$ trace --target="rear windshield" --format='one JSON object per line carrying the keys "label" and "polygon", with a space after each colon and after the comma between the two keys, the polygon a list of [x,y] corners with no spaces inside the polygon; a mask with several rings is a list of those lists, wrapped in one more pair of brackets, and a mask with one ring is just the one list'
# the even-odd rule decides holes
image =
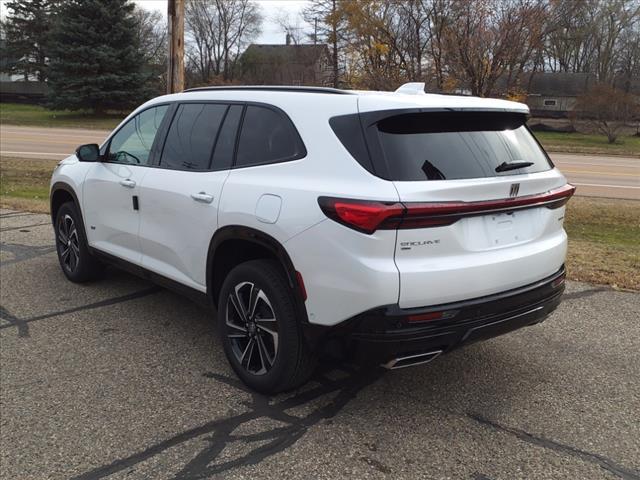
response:
{"label": "rear windshield", "polygon": [[[396,115],[377,122],[378,137],[390,179],[401,181],[415,181],[477,178],[540,172],[553,168],[545,154],[524,124],[525,115],[488,112],[464,113],[456,112],[432,113],[427,112]],[[531,166],[512,168],[523,162],[532,162]]]}

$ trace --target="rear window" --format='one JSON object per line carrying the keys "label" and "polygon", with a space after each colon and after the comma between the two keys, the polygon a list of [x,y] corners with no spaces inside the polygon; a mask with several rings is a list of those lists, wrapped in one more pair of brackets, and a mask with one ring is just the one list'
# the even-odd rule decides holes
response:
{"label": "rear window", "polygon": [[[401,181],[416,181],[478,178],[540,172],[553,168],[545,154],[524,124],[526,117],[521,114],[486,112],[420,112],[392,116],[381,120],[373,127],[377,130],[377,136],[389,179]],[[503,163],[516,165],[523,162],[532,162],[530,166],[512,169],[496,168]]]}

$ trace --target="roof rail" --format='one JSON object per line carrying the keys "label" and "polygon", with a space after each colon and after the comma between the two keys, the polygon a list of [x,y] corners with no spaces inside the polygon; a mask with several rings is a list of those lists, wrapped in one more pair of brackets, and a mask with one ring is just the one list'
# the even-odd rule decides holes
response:
{"label": "roof rail", "polygon": [[249,86],[232,86],[212,86],[191,88],[183,91],[186,92],[209,91],[242,90],[257,91],[281,91],[292,92],[311,93],[334,94],[353,94],[349,91],[326,87],[300,86],[269,86],[265,85]]}

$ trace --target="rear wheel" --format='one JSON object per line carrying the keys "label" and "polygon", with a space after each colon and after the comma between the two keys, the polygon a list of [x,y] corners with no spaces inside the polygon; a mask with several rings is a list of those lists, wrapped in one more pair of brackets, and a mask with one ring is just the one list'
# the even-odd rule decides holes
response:
{"label": "rear wheel", "polygon": [[276,393],[294,388],[305,382],[313,372],[315,363],[313,354],[305,343],[295,312],[293,293],[276,262],[265,260],[255,260],[238,265],[229,273],[222,286],[218,306],[218,318],[219,330],[227,357],[236,374],[251,388],[264,393]]}
{"label": "rear wheel", "polygon": [[56,215],[55,226],[56,246],[59,262],[66,277],[73,282],[79,283],[94,279],[102,272],[103,266],[96,258],[92,256],[87,245],[86,236],[81,223],[79,211],[73,202],[67,202],[60,207]]}

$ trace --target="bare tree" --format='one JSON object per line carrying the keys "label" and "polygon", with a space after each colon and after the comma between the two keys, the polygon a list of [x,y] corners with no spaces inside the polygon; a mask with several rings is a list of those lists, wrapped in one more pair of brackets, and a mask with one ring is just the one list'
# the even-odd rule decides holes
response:
{"label": "bare tree", "polygon": [[280,10],[271,19],[282,31],[286,35],[287,43],[298,45],[302,43],[305,38],[310,36],[305,30],[303,24],[303,20],[299,14],[294,16],[284,10]]}
{"label": "bare tree", "polygon": [[137,7],[134,10],[133,15],[137,23],[137,32],[138,42],[142,51],[145,61],[151,64],[164,64],[166,61],[165,55],[166,51],[167,35],[166,22],[159,11],[150,11]]}
{"label": "bare tree", "polygon": [[628,93],[630,92],[632,79],[640,79],[640,20],[631,27],[625,30],[620,39],[620,45],[618,53],[618,61],[616,67],[616,73],[620,75],[622,88]]}
{"label": "bare tree", "polygon": [[258,5],[250,0],[187,0],[185,7],[185,21],[187,56],[189,66],[196,71],[200,82],[207,83],[215,76],[222,77],[222,81],[231,81],[234,76],[234,68],[241,52],[248,43],[260,33],[262,20]]}
{"label": "bare tree", "polygon": [[534,51],[542,45],[546,31],[545,26],[547,15],[545,0],[516,0],[508,2],[497,0],[478,0],[474,2],[456,0],[452,4],[449,20],[446,24],[444,33],[445,57],[452,75],[471,90],[474,95],[487,96],[495,93],[497,80],[506,74],[509,82],[513,81],[513,74],[516,78],[532,60]]}
{"label": "bare tree", "polygon": [[551,3],[551,9],[557,19],[557,28],[549,34],[546,42],[544,67],[552,71],[595,73],[599,81],[612,83],[616,73],[616,69],[624,59],[625,44],[640,21],[640,4],[635,0],[559,0]]}
{"label": "bare tree", "polygon": [[584,120],[602,134],[606,135],[609,143],[614,143],[623,127],[630,125],[632,121],[640,116],[640,102],[637,96],[626,93],[607,84],[601,83],[591,88],[583,95],[578,98],[572,114],[572,119]]}
{"label": "bare tree", "polygon": [[[347,29],[347,25],[344,7],[350,4],[351,0],[311,0],[310,4],[303,10],[303,17],[305,21],[316,28],[320,38],[330,46],[332,63],[332,85],[337,89],[341,83],[341,74],[340,61],[345,52],[343,50],[346,45]],[[319,40],[315,37],[314,42]]]}
{"label": "bare tree", "polygon": [[166,90],[166,67],[167,35],[166,22],[159,11],[149,11],[142,8],[136,7],[133,12],[133,16],[137,24],[136,33],[138,39],[137,43],[141,51],[141,55],[145,65],[142,68],[148,72],[150,86],[159,92]]}

